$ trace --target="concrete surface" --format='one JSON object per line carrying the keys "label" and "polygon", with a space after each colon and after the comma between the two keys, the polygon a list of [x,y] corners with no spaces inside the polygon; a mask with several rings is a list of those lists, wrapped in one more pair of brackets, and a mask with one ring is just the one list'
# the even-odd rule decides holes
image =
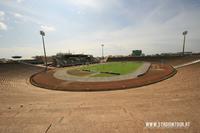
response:
{"label": "concrete surface", "polygon": [[[174,77],[159,83],[135,89],[99,92],[65,92],[46,90],[32,86],[29,82],[29,76],[41,70],[39,68],[23,65],[0,65],[0,133],[119,133],[162,132],[187,132],[196,133],[200,131],[200,63],[196,63],[196,64],[178,69],[178,73]],[[190,122],[190,127],[177,129],[175,128],[153,129],[145,127],[145,122],[149,121],[161,121],[166,122],[183,121]]]}

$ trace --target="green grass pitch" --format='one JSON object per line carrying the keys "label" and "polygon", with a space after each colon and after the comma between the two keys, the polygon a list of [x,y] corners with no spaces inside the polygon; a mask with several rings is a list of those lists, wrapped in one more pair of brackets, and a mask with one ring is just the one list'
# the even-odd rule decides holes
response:
{"label": "green grass pitch", "polygon": [[[80,69],[84,70],[88,70],[92,72],[98,72],[96,73],[104,72],[117,73],[121,75],[127,74],[133,72],[139,68],[142,64],[141,62],[107,62],[109,63],[97,64],[86,66]],[[109,76],[109,74],[101,74],[103,73],[100,74],[95,76],[95,77],[98,76],[103,77],[101,76],[105,77],[103,76]]]}

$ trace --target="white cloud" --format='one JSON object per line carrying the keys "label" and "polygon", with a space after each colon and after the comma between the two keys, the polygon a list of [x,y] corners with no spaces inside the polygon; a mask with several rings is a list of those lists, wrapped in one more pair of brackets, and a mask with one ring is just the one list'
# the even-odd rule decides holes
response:
{"label": "white cloud", "polygon": [[23,18],[24,16],[18,13],[14,13],[14,17],[19,18]]}
{"label": "white cloud", "polygon": [[99,0],[68,0],[68,2],[77,6],[83,6],[95,8],[98,6],[99,6],[100,2]]}
{"label": "white cloud", "polygon": [[4,16],[5,14],[5,12],[1,11],[0,12],[0,16]]}
{"label": "white cloud", "polygon": [[17,0],[18,3],[20,3],[24,1],[25,0]]}
{"label": "white cloud", "polygon": [[45,32],[49,32],[57,30],[52,26],[42,25],[41,24],[41,28],[40,26],[41,30],[44,30]]}
{"label": "white cloud", "polygon": [[7,26],[4,22],[0,22],[0,30],[7,30]]}
{"label": "white cloud", "polygon": [[27,22],[31,22],[36,24],[41,25],[41,22],[37,19],[33,17],[20,14],[20,13],[15,12],[11,14],[15,17],[13,18],[16,18],[16,22],[15,20],[16,23]]}
{"label": "white cloud", "polygon": [[1,21],[4,21],[5,12],[1,11],[0,12],[0,30],[7,30],[7,25],[3,22]]}
{"label": "white cloud", "polygon": [[23,23],[28,21],[26,16],[23,15],[19,13],[13,12],[15,13],[12,13],[13,16],[15,20],[13,21],[16,23]]}
{"label": "white cloud", "polygon": [[5,12],[1,11],[0,12],[0,20],[4,20]]}
{"label": "white cloud", "polygon": [[13,16],[17,19],[16,22],[23,21],[23,22],[27,21],[27,17],[26,17],[19,13],[13,13]]}
{"label": "white cloud", "polygon": [[112,7],[119,6],[120,0],[65,0],[67,4],[70,4],[75,6],[79,9],[76,10],[86,10],[91,9],[93,10],[102,12],[103,10],[103,9]]}

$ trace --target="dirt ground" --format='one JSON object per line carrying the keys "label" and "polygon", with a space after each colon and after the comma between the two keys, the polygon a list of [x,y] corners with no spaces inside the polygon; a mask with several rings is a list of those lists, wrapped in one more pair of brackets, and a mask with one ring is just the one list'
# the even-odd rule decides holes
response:
{"label": "dirt ground", "polygon": [[[32,74],[41,70],[40,68],[17,64],[7,65],[0,65],[0,132],[3,133],[70,133],[126,133],[149,132],[189,132],[193,133],[200,132],[200,63],[198,63],[193,65],[178,69],[178,73],[173,77],[158,83],[138,88],[123,90],[112,91],[92,92],[69,92],[55,91],[43,89],[33,86],[29,82],[29,78]],[[145,127],[145,122],[152,122],[157,122],[190,122],[189,128],[182,128],[178,129],[174,128],[168,128],[154,129]]]}

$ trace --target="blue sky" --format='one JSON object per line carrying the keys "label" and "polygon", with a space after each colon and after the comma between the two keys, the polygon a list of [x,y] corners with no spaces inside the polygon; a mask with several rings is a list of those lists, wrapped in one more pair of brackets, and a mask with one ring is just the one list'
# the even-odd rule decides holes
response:
{"label": "blue sky", "polygon": [[66,52],[90,54],[97,56],[101,56],[101,44],[105,44],[105,55],[129,55],[133,49],[142,49],[145,54],[152,54],[166,52],[180,52],[182,48],[183,37],[182,32],[187,29],[189,33],[188,32],[186,43],[186,51],[200,52],[200,1],[198,0],[55,0],[0,0],[0,58],[9,58],[14,55],[21,55],[26,58],[29,58],[35,55],[43,55],[41,37],[39,34],[39,30],[43,29],[46,33],[45,39],[46,43],[47,55],[52,55],[61,52]]}

